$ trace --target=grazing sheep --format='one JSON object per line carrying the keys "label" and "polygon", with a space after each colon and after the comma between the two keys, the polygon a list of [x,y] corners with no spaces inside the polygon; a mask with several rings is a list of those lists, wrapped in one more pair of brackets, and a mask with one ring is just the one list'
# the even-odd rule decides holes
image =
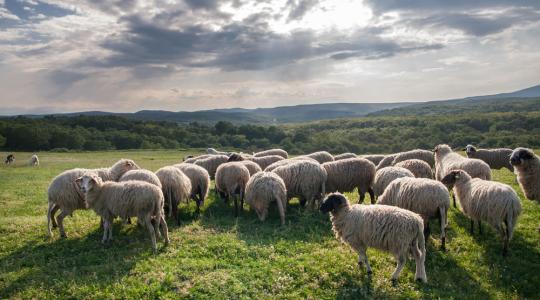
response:
{"label": "grazing sheep", "polygon": [[314,208],[317,201],[322,200],[325,194],[325,185],[327,177],[325,169],[318,163],[306,160],[301,160],[296,162],[288,164],[278,167],[272,171],[283,179],[286,187],[288,199],[295,197],[299,197],[300,203],[302,206],[307,204]]}
{"label": "grazing sheep", "polygon": [[353,158],[358,158],[358,156],[356,154],[352,153],[344,153],[336,155],[335,154],[334,159],[335,161],[344,159]]}
{"label": "grazing sheep", "polygon": [[143,181],[153,184],[159,187],[160,188],[162,188],[161,182],[155,173],[151,171],[143,169],[139,169],[135,170],[131,170],[123,174],[118,181],[121,182],[128,181],[132,180]]}
{"label": "grazing sheep", "polygon": [[468,158],[474,158],[479,159],[485,162],[489,165],[491,169],[497,169],[506,168],[512,172],[514,171],[513,167],[510,162],[510,157],[513,151],[513,150],[508,148],[486,149],[477,149],[472,145],[468,144],[465,148],[466,154]]}
{"label": "grazing sheep", "polygon": [[209,174],[211,179],[214,179],[217,168],[222,164],[227,162],[228,160],[228,156],[224,155],[214,155],[200,159],[198,159],[193,163],[196,165],[200,166],[204,168],[208,171]]}
{"label": "grazing sheep", "polygon": [[441,249],[445,250],[445,241],[447,221],[447,213],[450,206],[450,196],[448,190],[441,182],[425,178],[417,178],[403,177],[395,180],[390,183],[383,193],[378,199],[377,204],[392,205],[418,213],[423,218],[425,238],[427,239],[430,233],[429,222],[431,219],[438,218],[440,223],[441,233]]}
{"label": "grazing sheep", "polygon": [[411,159],[418,159],[426,162],[431,167],[433,167],[435,163],[434,159],[434,155],[432,151],[419,149],[414,149],[416,150],[405,151],[407,152],[402,152],[397,154],[392,162],[392,166],[400,162]]}
{"label": "grazing sheep", "polygon": [[15,162],[15,156],[12,154],[10,154],[6,156],[5,163],[7,165],[9,165]]}
{"label": "grazing sheep", "polygon": [[298,156],[300,157],[289,158],[291,159],[286,159],[275,162],[268,166],[263,170],[266,172],[270,172],[274,170],[275,168],[292,163],[299,161],[311,161],[317,163],[319,162],[317,160],[308,157]]}
{"label": "grazing sheep", "polygon": [[191,181],[191,198],[196,202],[197,208],[197,213],[201,212],[200,211],[200,206],[202,206],[207,196],[210,184],[210,177],[208,171],[202,167],[192,164],[181,163],[173,166],[181,170]]}
{"label": "grazing sheep", "polygon": [[[51,182],[48,188],[48,199],[47,222],[48,235],[52,237],[51,226],[51,221],[53,229],[58,226],[61,238],[66,236],[63,224],[63,219],[67,216],[72,215],[73,211],[79,209],[86,209],[86,204],[82,193],[75,183],[75,180],[83,175],[87,171],[95,171],[103,181],[118,181],[123,174],[131,170],[140,169],[138,165],[136,165],[134,161],[126,159],[121,159],[110,168],[96,169],[92,170],[86,169],[73,169],[65,171],[54,178]],[[55,218],[55,213],[61,209],[61,213]]]}
{"label": "grazing sheep", "polygon": [[218,191],[222,198],[227,202],[230,197],[234,197],[235,213],[236,218],[238,215],[238,201],[235,195],[239,195],[240,199],[240,209],[243,209],[245,190],[248,180],[249,182],[250,174],[248,168],[240,162],[228,162],[219,166],[216,172],[216,177],[215,181],[216,191]]}
{"label": "grazing sheep", "polygon": [[433,173],[432,169],[429,164],[422,160],[416,159],[410,159],[408,160],[404,160],[394,165],[397,167],[401,167],[406,169],[412,172],[416,178],[426,178],[433,179]]}
{"label": "grazing sheep", "polygon": [[393,166],[389,167],[386,167],[376,171],[373,187],[374,192],[377,197],[382,195],[387,186],[394,180],[398,178],[405,177],[414,177],[414,174],[410,171],[404,168]]}
{"label": "grazing sheep", "polygon": [[252,161],[248,160],[241,161],[241,163],[248,168],[249,171],[251,177],[252,176],[257,173],[262,171],[261,167],[256,163]]}
{"label": "grazing sheep", "polygon": [[[161,226],[163,233],[165,244],[169,244],[168,229],[163,214],[164,197],[160,188],[153,184],[141,181],[111,182],[104,182],[95,172],[88,172],[76,179],[73,183],[78,185],[84,194],[87,207],[93,209],[103,220],[103,225],[104,231],[102,243],[112,240],[112,230],[113,220],[115,216],[119,216],[124,219],[131,217],[136,217],[147,226],[151,238],[153,251],[157,253],[156,237],[156,233],[159,237],[159,227]],[[155,226],[151,224],[153,218],[156,222]]]}
{"label": "grazing sheep", "polygon": [[377,166],[380,162],[385,156],[386,155],[377,154],[373,154],[375,155],[362,155],[358,157],[366,159],[372,162]]}
{"label": "grazing sheep", "polygon": [[183,163],[194,163],[196,160],[201,159],[207,158],[212,156],[214,155],[207,154],[203,154],[205,155],[193,156],[189,156],[184,158]]}
{"label": "grazing sheep", "polygon": [[395,153],[395,154],[386,155],[379,163],[377,166],[377,170],[379,170],[386,167],[391,166],[396,156],[400,154],[399,153]]}
{"label": "grazing sheep", "polygon": [[282,149],[269,149],[271,150],[267,150],[259,152],[253,154],[254,157],[261,157],[275,155],[280,156],[285,159],[289,158],[288,157],[288,152]]}
{"label": "grazing sheep", "polygon": [[366,253],[367,248],[371,247],[392,253],[397,261],[397,266],[392,276],[392,280],[396,283],[410,252],[416,262],[416,269],[415,278],[427,283],[427,278],[424,265],[426,253],[422,218],[416,213],[393,206],[381,205],[366,205],[356,204],[351,206],[344,195],[337,193],[329,195],[324,201],[320,208],[321,212],[326,213],[330,212],[333,230],[336,238],[349,245],[359,254],[358,263],[360,267],[364,264],[370,276],[372,272]]}
{"label": "grazing sheep", "polygon": [[168,210],[169,217],[174,216],[178,225],[180,225],[180,221],[178,213],[178,205],[183,200],[187,202],[191,194],[191,180],[179,169],[172,166],[166,166],[156,171],[157,176],[162,185],[162,189],[165,199],[165,206]]}
{"label": "grazing sheep", "polygon": [[270,172],[260,172],[249,178],[246,188],[246,203],[253,209],[254,209],[261,221],[265,220],[268,214],[268,207],[271,202],[276,202],[281,220],[281,225],[285,225],[285,216],[287,201],[287,193],[285,184],[281,178],[277,174]]}
{"label": "grazing sheep", "polygon": [[[241,153],[233,153],[229,156],[228,160],[229,162],[236,161],[250,161],[255,163],[263,170],[273,163],[285,160],[284,158],[278,155],[271,155],[267,156],[257,157],[252,156]],[[250,172],[251,174],[251,169]]]}
{"label": "grazing sheep", "polygon": [[376,172],[374,164],[366,159],[358,158],[349,158],[336,161],[323,163],[322,166],[326,170],[327,176],[325,188],[326,192],[352,192],[356,187],[358,190],[360,204],[364,201],[365,193],[369,192],[371,203],[375,204],[375,196],[372,188]]}
{"label": "grazing sheep", "polygon": [[320,164],[331,161],[334,161],[334,158],[329,152],[325,151],[320,151],[309,154],[303,156],[308,157],[317,160]]}
{"label": "grazing sheep", "polygon": [[[464,170],[472,177],[487,180],[491,180],[491,170],[488,164],[481,160],[466,158],[452,151],[452,150],[448,145],[442,144],[435,147],[434,151],[435,155],[435,178],[440,181],[442,178],[452,170]],[[453,195],[453,205],[456,207],[455,195]]]}
{"label": "grazing sheep", "polygon": [[508,243],[511,238],[519,216],[521,212],[521,206],[519,198],[514,190],[508,185],[497,182],[489,181],[471,177],[466,171],[460,170],[452,170],[442,179],[442,183],[454,190],[464,214],[471,219],[471,226],[470,230],[472,235],[474,230],[474,221],[478,222],[480,235],[482,232],[481,225],[481,221],[486,221],[500,233],[503,240],[503,256],[506,256],[508,249]]}
{"label": "grazing sheep", "polygon": [[208,153],[206,154],[213,155],[226,155],[226,156],[230,155],[230,152],[227,152],[219,151],[213,148],[207,148],[206,152]]}
{"label": "grazing sheep", "polygon": [[530,200],[536,200],[540,205],[540,157],[535,154],[533,150],[525,148],[516,148],[513,152],[510,159],[516,173],[518,182],[526,198]]}
{"label": "grazing sheep", "polygon": [[37,155],[35,154],[33,154],[30,159],[29,161],[29,165],[32,166],[39,166],[39,159]]}

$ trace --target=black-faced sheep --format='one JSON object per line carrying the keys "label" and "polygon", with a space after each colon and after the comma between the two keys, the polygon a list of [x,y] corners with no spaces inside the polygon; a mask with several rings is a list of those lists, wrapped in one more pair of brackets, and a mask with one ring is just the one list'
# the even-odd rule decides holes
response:
{"label": "black-faced sheep", "polygon": [[510,159],[516,173],[518,182],[526,198],[530,200],[535,200],[540,204],[540,157],[534,153],[531,149],[523,148],[516,148],[513,152]]}
{"label": "black-faced sheep", "polygon": [[238,204],[238,198],[234,195],[239,195],[240,201],[240,209],[243,209],[245,189],[250,177],[249,170],[240,162],[228,162],[219,166],[216,172],[216,178],[215,182],[216,190],[225,200],[227,202],[230,197],[234,197],[235,213],[235,217],[237,217],[239,209]]}
{"label": "black-faced sheep", "polygon": [[376,172],[374,164],[366,159],[358,158],[349,158],[336,161],[328,162],[322,164],[323,168],[326,170],[327,176],[325,188],[326,192],[352,192],[356,187],[358,190],[360,204],[364,201],[365,193],[369,191],[371,203],[375,203],[375,196],[372,188]]}
{"label": "black-faced sheep", "polygon": [[468,158],[474,158],[479,159],[485,162],[489,165],[491,169],[498,169],[505,168],[512,172],[514,171],[512,166],[510,162],[510,157],[513,151],[513,150],[508,148],[486,149],[477,149],[472,145],[468,144],[464,149]]}
{"label": "black-faced sheep", "polygon": [[278,208],[281,222],[281,226],[285,224],[285,215],[287,203],[287,193],[285,184],[281,178],[276,174],[272,172],[259,172],[250,178],[246,187],[246,203],[253,209],[254,209],[261,221],[265,220],[268,214],[268,208],[270,203],[275,202]]}

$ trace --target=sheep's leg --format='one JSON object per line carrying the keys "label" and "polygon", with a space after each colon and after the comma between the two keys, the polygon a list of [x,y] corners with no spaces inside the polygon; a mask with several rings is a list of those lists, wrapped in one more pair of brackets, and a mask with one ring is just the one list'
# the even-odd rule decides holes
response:
{"label": "sheep's leg", "polygon": [[170,242],[168,235],[168,226],[164,217],[162,216],[160,219],[161,227],[164,239],[165,246],[166,244],[167,246]]}
{"label": "sheep's leg", "polygon": [[427,241],[430,235],[431,231],[430,232],[429,220],[425,219],[424,220],[424,239]]}
{"label": "sheep's leg", "polygon": [[366,249],[362,248],[363,249],[359,249],[359,256],[358,261],[360,269],[361,268],[363,263],[366,266],[367,274],[370,275],[372,274],[372,270],[369,263],[368,258],[366,254]]}
{"label": "sheep's leg", "polygon": [[72,213],[70,212],[72,211],[63,211],[63,209],[59,215],[58,214],[57,220],[60,233],[60,235],[62,238],[66,238],[67,236],[64,229],[63,222],[64,218]]}
{"label": "sheep's leg", "polygon": [[457,208],[456,202],[456,198],[454,193],[452,193],[453,203],[454,208]]}
{"label": "sheep's leg", "polygon": [[475,220],[471,219],[470,224],[470,234],[473,235],[474,233],[474,221]]}
{"label": "sheep's leg", "polygon": [[241,189],[240,192],[240,212],[244,211],[243,210],[244,204],[244,189]]}
{"label": "sheep's leg", "polygon": [[50,214],[52,226],[52,228],[57,228],[58,226],[57,224],[55,215],[57,211],[58,211],[60,207],[56,204],[53,204],[51,209],[50,205]]}
{"label": "sheep's leg", "polygon": [[238,217],[238,203],[236,195],[231,196],[234,198],[235,213],[235,217]]}
{"label": "sheep's leg", "polygon": [[281,223],[281,225],[285,225],[285,210],[284,205],[281,200],[282,199],[276,199],[277,204],[280,217]]}
{"label": "sheep's leg", "polygon": [[149,214],[144,217],[144,221],[149,231],[150,236],[152,244],[152,248],[154,253],[157,253],[156,236],[154,231],[154,227],[152,224],[152,218]]}
{"label": "sheep's leg", "polygon": [[508,253],[508,246],[510,233],[509,230],[508,222],[505,220],[505,228],[500,231],[502,231],[503,241],[503,251],[502,253],[503,257],[506,257]]}
{"label": "sheep's leg", "polygon": [[172,201],[171,191],[169,188],[167,191],[168,205],[169,203],[168,208],[168,217],[171,218],[173,213],[172,204],[173,206]]}
{"label": "sheep's leg", "polygon": [[51,224],[51,220],[53,223],[53,228],[55,224],[54,217],[55,216],[51,216],[53,210],[56,205],[52,203],[49,203],[47,213],[47,230],[49,237],[52,237]]}
{"label": "sheep's leg", "polygon": [[180,226],[180,219],[178,209],[178,205],[180,204],[177,204],[173,205],[173,214],[176,220],[177,226]]}
{"label": "sheep's leg", "polygon": [[426,249],[422,250],[424,248],[420,245],[424,244],[420,241],[420,244],[417,240],[417,242],[412,243],[410,251],[416,264],[415,278],[426,283],[427,279],[425,271],[425,250]]}
{"label": "sheep's leg", "polygon": [[392,281],[394,284],[397,283],[399,276],[406,262],[406,255],[402,254],[400,254],[397,258],[396,256],[397,261],[397,265],[395,270],[393,274],[392,275]]}
{"label": "sheep's leg", "polygon": [[439,215],[439,221],[441,229],[441,250],[444,251],[446,250],[446,222],[444,217],[443,219],[441,212]]}
{"label": "sheep's leg", "polygon": [[482,225],[480,220],[478,220],[479,232],[480,235],[482,235]]}
{"label": "sheep's leg", "polygon": [[109,225],[108,228],[108,240],[111,241],[113,240],[113,223],[114,225],[113,220],[115,219],[111,218],[108,220],[107,221]]}
{"label": "sheep's leg", "polygon": [[370,196],[371,204],[375,204],[375,195],[373,190],[370,186],[368,189],[368,192]]}
{"label": "sheep's leg", "polygon": [[363,192],[359,190],[361,189],[358,190],[359,196],[359,202],[357,203],[363,203],[365,198],[365,193],[363,193]]}
{"label": "sheep's leg", "polygon": [[102,218],[103,222],[103,233],[102,242],[104,245],[107,241],[108,237],[108,229],[110,225],[108,221],[109,220],[103,220]]}

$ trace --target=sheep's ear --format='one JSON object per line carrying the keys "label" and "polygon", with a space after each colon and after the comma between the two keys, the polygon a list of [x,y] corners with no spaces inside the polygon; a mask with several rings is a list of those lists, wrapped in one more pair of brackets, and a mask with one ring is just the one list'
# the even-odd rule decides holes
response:
{"label": "sheep's ear", "polygon": [[126,160],[125,165],[129,167],[133,166],[133,163],[131,161],[127,161]]}
{"label": "sheep's ear", "polygon": [[82,181],[82,177],[80,177],[76,179],[75,182],[76,184],[80,186],[80,185]]}

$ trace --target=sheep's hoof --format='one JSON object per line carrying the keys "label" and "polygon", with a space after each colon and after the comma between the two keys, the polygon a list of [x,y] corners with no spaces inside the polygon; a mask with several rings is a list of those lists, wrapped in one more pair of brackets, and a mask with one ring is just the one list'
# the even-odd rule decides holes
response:
{"label": "sheep's hoof", "polygon": [[67,235],[64,233],[63,233],[59,235],[61,236],[59,237],[63,238],[67,238]]}
{"label": "sheep's hoof", "polygon": [[418,277],[415,279],[417,282],[426,283],[427,281],[427,280],[423,278]]}
{"label": "sheep's hoof", "polygon": [[441,245],[440,251],[441,250],[442,252],[446,252],[446,248],[445,245]]}
{"label": "sheep's hoof", "polygon": [[395,286],[393,287],[397,286],[398,282],[398,279],[397,278],[393,278],[391,279],[392,283],[392,286]]}

